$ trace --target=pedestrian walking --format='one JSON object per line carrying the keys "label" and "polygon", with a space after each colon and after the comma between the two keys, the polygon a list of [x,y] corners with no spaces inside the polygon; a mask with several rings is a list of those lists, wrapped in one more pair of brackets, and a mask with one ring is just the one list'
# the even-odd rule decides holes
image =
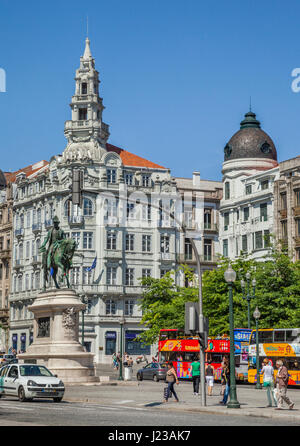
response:
{"label": "pedestrian walking", "polygon": [[176,371],[174,367],[172,362],[168,362],[168,370],[166,374],[166,381],[168,385],[167,391],[164,399],[164,403],[168,402],[168,398],[173,394],[177,403],[179,400],[176,393],[174,389],[174,385],[176,381],[177,386],[179,383]]}
{"label": "pedestrian walking", "polygon": [[116,353],[113,353],[112,358],[113,364],[113,368],[117,370],[118,370],[119,367],[119,363]]}
{"label": "pedestrian walking", "polygon": [[208,396],[212,396],[212,392],[214,383],[214,368],[211,364],[212,361],[210,360],[209,359],[208,364],[205,370],[205,376],[206,382],[208,389]]}
{"label": "pedestrian walking", "polygon": [[282,360],[277,360],[276,363],[276,367],[278,368],[278,372],[276,378],[276,386],[278,403],[276,408],[275,409],[279,410],[283,409],[283,401],[285,401],[291,411],[294,407],[294,404],[289,398],[286,394],[287,393],[287,389],[289,378],[288,372],[287,368],[283,364]]}
{"label": "pedestrian walking", "polygon": [[223,400],[222,399],[219,403],[223,405],[226,405],[228,399],[230,388],[230,367],[228,363],[226,362],[224,362],[224,366],[222,369],[222,373],[221,377],[223,377],[225,385],[225,388]]}
{"label": "pedestrian walking", "polygon": [[224,396],[225,391],[226,387],[226,383],[223,371],[224,367],[228,364],[228,360],[224,355],[221,365],[221,374],[220,379],[221,377],[221,386],[220,395],[223,396]]}
{"label": "pedestrian walking", "polygon": [[263,387],[266,388],[267,392],[268,405],[267,407],[277,406],[277,404],[274,395],[274,369],[271,362],[266,358],[265,358],[263,362],[263,366],[261,372],[262,375],[263,373]]}
{"label": "pedestrian walking", "polygon": [[193,387],[193,391],[194,395],[198,396],[199,394],[200,375],[200,362],[195,356],[195,358],[191,365],[192,369],[191,373],[192,375]]}

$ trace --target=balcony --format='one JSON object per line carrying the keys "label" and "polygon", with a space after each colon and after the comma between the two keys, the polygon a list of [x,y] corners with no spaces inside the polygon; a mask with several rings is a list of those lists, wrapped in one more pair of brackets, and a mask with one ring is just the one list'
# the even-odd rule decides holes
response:
{"label": "balcony", "polygon": [[121,250],[105,249],[104,252],[104,258],[109,259],[122,259],[123,254]]}
{"label": "balcony", "polygon": [[32,263],[33,267],[34,266],[41,264],[42,261],[42,257],[40,256],[33,256]]}
{"label": "balcony", "polygon": [[[181,254],[177,256],[177,263],[186,264],[196,264],[196,259],[193,254],[193,256]],[[201,264],[203,263],[208,264],[214,264],[218,262],[219,258],[219,256],[215,255],[199,255]]]}
{"label": "balcony", "polygon": [[300,206],[295,206],[294,209],[294,216],[300,216]]}
{"label": "balcony", "polygon": [[20,268],[24,266],[24,260],[22,259],[17,259],[16,261],[15,259],[14,267],[15,269]]}
{"label": "balcony", "polygon": [[208,232],[212,231],[213,232],[218,232],[218,225],[214,223],[204,223],[204,231]]}
{"label": "balcony", "polygon": [[170,253],[160,253],[160,260],[163,261],[172,261],[174,259],[175,255],[176,254]]}
{"label": "balcony", "polygon": [[0,254],[0,259],[2,260],[10,258],[11,254],[11,253],[10,249],[1,249]]}
{"label": "balcony", "polygon": [[41,232],[42,230],[42,224],[40,223],[36,223],[32,225],[32,232],[36,234],[37,233]]}
{"label": "balcony", "polygon": [[77,216],[73,215],[68,218],[68,222],[70,227],[82,227],[84,224],[84,216]]}
{"label": "balcony", "polygon": [[[279,209],[280,219],[286,219],[287,217],[287,209],[281,209],[280,211]],[[300,207],[299,209],[299,215],[300,213]]]}
{"label": "balcony", "polygon": [[22,228],[18,229],[16,229],[14,233],[15,237],[20,237],[24,235],[24,229]]}

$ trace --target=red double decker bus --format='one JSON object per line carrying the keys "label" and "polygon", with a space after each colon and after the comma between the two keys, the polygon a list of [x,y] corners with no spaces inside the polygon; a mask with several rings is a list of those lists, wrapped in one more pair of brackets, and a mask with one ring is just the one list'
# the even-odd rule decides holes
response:
{"label": "red double decker bus", "polygon": [[[191,364],[195,359],[199,360],[200,348],[198,338],[185,336],[183,332],[177,329],[161,329],[158,346],[159,354],[159,362],[172,361],[177,373],[178,377],[187,379],[191,378]],[[214,368],[215,372],[215,379],[219,381],[221,373],[221,364],[224,356],[229,358],[230,348],[230,342],[228,338],[222,339],[214,339],[208,338],[208,346],[205,352],[205,361],[207,362],[211,359],[211,364]]]}

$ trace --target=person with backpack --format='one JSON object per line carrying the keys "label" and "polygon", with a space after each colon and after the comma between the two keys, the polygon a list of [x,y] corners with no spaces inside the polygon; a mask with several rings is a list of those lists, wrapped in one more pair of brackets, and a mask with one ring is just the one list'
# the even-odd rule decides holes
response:
{"label": "person with backpack", "polygon": [[263,362],[263,367],[261,371],[261,374],[263,374],[263,385],[267,390],[268,406],[266,407],[273,407],[272,403],[273,401],[275,407],[277,406],[276,401],[274,395],[274,369],[271,363],[266,357]]}
{"label": "person with backpack", "polygon": [[285,401],[289,407],[290,411],[294,408],[294,404],[289,398],[286,394],[287,393],[287,389],[289,378],[287,367],[283,365],[283,361],[281,360],[277,360],[276,363],[276,367],[278,368],[278,372],[276,378],[276,383],[277,395],[278,405],[275,409],[279,410],[283,409],[282,404],[283,406],[283,401]]}
{"label": "person with backpack", "polygon": [[168,362],[168,370],[166,374],[166,381],[168,385],[166,392],[164,394],[164,403],[168,402],[168,398],[173,394],[177,403],[179,400],[176,393],[174,389],[174,385],[176,381],[177,386],[179,383],[176,371],[174,367],[172,362]]}

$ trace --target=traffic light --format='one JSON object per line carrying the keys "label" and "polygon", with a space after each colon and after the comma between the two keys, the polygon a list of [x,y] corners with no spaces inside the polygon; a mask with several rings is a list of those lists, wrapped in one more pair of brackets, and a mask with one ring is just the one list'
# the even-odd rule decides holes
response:
{"label": "traffic light", "polygon": [[205,350],[207,349],[208,343],[208,332],[204,331],[205,332],[199,332],[199,343],[202,349]]}
{"label": "traffic light", "polygon": [[81,170],[73,169],[72,176],[72,201],[73,205],[78,205],[80,208],[82,204],[82,199],[83,179],[83,171]]}

